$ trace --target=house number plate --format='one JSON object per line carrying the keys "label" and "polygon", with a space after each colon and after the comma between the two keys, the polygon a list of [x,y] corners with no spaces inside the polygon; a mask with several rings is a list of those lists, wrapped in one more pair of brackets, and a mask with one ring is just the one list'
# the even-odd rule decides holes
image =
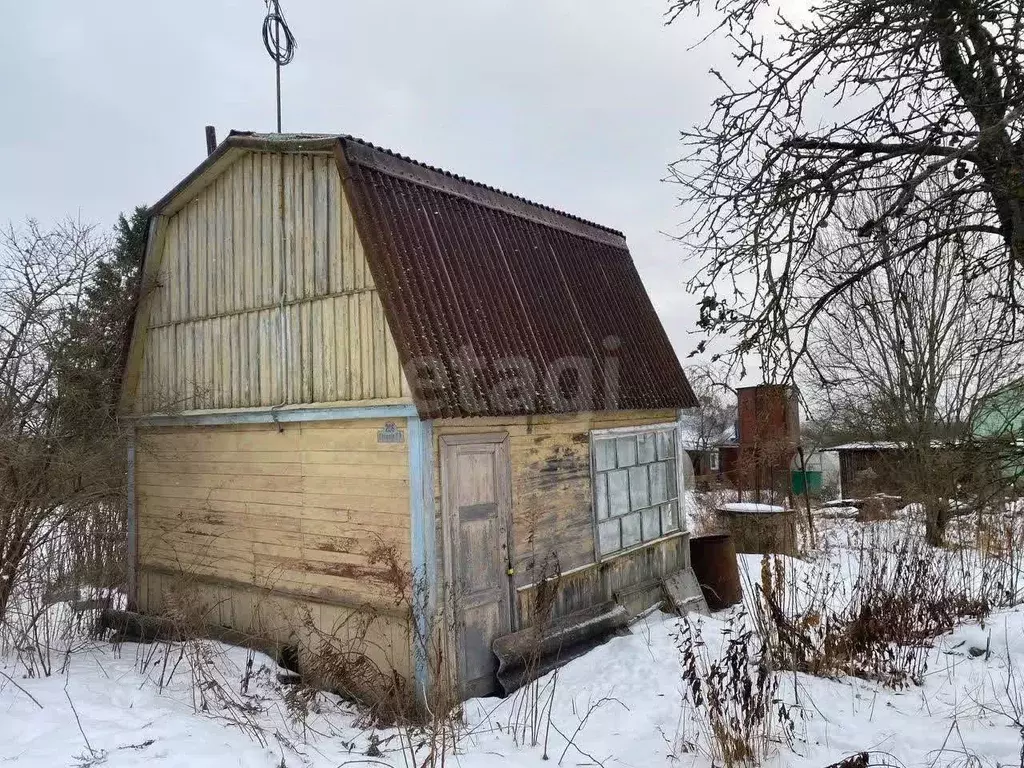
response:
{"label": "house number plate", "polygon": [[404,443],[405,438],[404,431],[398,428],[394,422],[387,422],[384,427],[377,432],[377,443],[397,444]]}

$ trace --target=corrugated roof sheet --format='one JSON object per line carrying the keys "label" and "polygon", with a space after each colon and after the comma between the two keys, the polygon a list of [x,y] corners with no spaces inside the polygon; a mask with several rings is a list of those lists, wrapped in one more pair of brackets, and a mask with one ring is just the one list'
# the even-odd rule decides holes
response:
{"label": "corrugated roof sheet", "polygon": [[698,404],[640,279],[620,233],[428,167],[352,139],[341,139],[339,157],[370,265],[421,413],[428,417],[537,414],[597,410],[684,408]]}

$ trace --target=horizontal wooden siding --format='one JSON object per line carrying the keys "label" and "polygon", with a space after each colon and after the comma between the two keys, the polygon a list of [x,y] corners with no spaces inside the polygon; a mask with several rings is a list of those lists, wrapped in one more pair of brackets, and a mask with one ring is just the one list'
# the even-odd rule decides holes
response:
{"label": "horizontal wooden siding", "polygon": [[363,421],[284,424],[280,432],[274,425],[151,429],[139,431],[135,475],[140,567],[185,574],[356,607],[366,603],[383,606],[396,603],[386,564],[372,562],[369,553],[381,544],[392,547],[403,566],[410,562],[408,454],[404,443],[378,443],[377,436],[385,421]]}

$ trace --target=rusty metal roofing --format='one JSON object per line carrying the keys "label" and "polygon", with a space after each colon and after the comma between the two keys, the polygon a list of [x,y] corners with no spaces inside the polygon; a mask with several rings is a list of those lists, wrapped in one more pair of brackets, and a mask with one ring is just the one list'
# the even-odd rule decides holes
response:
{"label": "rusty metal roofing", "polygon": [[207,170],[236,151],[334,152],[378,290],[420,414],[427,418],[693,407],[698,404],[630,257],[622,233],[412,160],[353,137],[328,134],[260,134],[232,131],[211,156],[150,210],[157,213],[195,192]]}
{"label": "rusty metal roofing", "polygon": [[691,407],[698,404],[637,272],[621,233],[469,181],[345,137],[338,146],[339,163],[373,273],[420,411],[427,417],[443,417]]}

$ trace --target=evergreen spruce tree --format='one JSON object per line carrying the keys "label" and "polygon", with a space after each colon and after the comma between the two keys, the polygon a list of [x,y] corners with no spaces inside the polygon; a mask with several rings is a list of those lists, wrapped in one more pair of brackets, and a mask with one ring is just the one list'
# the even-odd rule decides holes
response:
{"label": "evergreen spruce tree", "polygon": [[61,401],[60,412],[67,436],[88,439],[110,436],[115,427],[123,366],[126,358],[138,298],[141,265],[148,231],[148,209],[140,205],[129,215],[121,214],[116,224],[109,256],[100,261],[80,303],[67,317],[67,337],[56,352],[57,394]]}

